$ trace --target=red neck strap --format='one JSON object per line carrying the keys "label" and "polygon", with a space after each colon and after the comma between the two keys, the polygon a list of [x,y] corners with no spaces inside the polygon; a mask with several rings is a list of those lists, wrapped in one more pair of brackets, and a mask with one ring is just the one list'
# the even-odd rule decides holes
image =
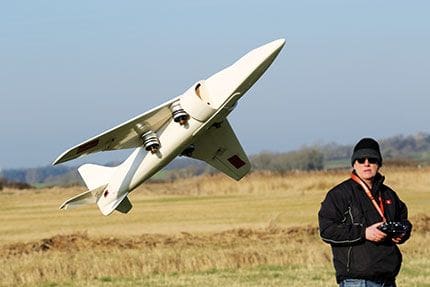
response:
{"label": "red neck strap", "polygon": [[351,179],[353,180],[361,186],[365,192],[368,197],[371,201],[373,205],[376,209],[382,218],[382,219],[385,223],[386,220],[384,214],[384,207],[381,195],[379,195],[379,206],[372,194],[371,191],[370,187],[360,178],[353,172],[351,174]]}

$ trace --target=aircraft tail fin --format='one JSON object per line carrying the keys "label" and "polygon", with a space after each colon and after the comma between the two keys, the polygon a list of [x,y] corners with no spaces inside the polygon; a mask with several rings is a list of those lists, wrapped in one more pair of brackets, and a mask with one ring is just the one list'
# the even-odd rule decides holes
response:
{"label": "aircraft tail fin", "polygon": [[99,186],[98,188],[91,190],[86,191],[71,198],[65,201],[60,207],[60,209],[66,209],[76,207],[82,205],[88,204],[95,203],[100,196],[104,189],[106,188],[107,184],[105,185]]}
{"label": "aircraft tail fin", "polygon": [[122,213],[127,213],[132,209],[132,205],[128,197],[125,197],[121,202],[116,208],[116,210]]}
{"label": "aircraft tail fin", "polygon": [[107,215],[111,214],[115,210],[116,210],[122,213],[128,213],[132,209],[132,205],[130,201],[127,196],[129,194],[127,193],[122,197],[107,204],[104,204],[104,202],[99,200],[101,196],[107,186],[107,183],[95,189],[86,191],[71,198],[65,201],[60,207],[60,209],[65,209],[74,208],[83,205],[97,203],[98,206],[103,215]]}
{"label": "aircraft tail fin", "polygon": [[87,186],[89,190],[67,200],[61,205],[60,209],[65,209],[79,206],[85,204],[96,203],[103,215],[110,215],[114,210],[124,213],[128,213],[131,209],[132,205],[128,198],[126,193],[120,196],[114,192],[110,192],[106,189],[117,168],[118,167],[109,167],[92,164],[84,164],[78,168],[79,173]]}
{"label": "aircraft tail fin", "polygon": [[106,216],[111,214],[114,210],[116,210],[122,213],[127,213],[131,210],[132,206],[132,205],[128,198],[128,193],[126,193],[118,197],[110,197],[110,196],[109,192],[107,196],[100,196],[100,198],[96,202],[102,214]]}
{"label": "aircraft tail fin", "polygon": [[117,167],[109,167],[92,164],[84,164],[78,168],[78,170],[85,183],[89,190],[93,190],[100,186],[105,185],[108,183],[110,179],[113,175]]}

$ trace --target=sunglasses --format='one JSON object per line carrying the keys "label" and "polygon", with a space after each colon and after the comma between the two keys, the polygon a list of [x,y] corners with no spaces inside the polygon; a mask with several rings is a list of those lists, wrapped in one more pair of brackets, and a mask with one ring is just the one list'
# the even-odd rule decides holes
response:
{"label": "sunglasses", "polygon": [[366,160],[367,159],[370,164],[378,164],[378,162],[379,162],[377,158],[369,158],[365,157],[367,158],[360,158],[356,159],[359,164],[364,164]]}

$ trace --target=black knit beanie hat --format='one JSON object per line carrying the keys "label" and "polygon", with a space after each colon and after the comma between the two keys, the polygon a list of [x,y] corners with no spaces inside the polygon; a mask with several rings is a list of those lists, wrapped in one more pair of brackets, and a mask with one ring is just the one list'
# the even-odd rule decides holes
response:
{"label": "black knit beanie hat", "polygon": [[371,138],[363,138],[355,145],[351,159],[351,165],[353,166],[355,161],[360,158],[376,158],[378,161],[378,165],[382,167],[382,158],[378,142]]}

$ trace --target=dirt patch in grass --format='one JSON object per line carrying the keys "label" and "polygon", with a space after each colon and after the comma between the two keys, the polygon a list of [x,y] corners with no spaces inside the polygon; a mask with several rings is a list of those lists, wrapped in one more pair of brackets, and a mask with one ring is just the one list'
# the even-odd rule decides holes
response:
{"label": "dirt patch in grass", "polygon": [[123,238],[115,237],[91,237],[85,232],[78,232],[70,234],[60,234],[52,237],[31,242],[22,242],[4,245],[0,247],[0,256],[7,257],[19,256],[25,254],[49,252],[49,251],[74,252],[89,249],[97,249],[100,251],[109,251],[113,249],[135,249],[165,247],[173,247],[177,248],[186,247],[205,247],[210,246],[226,248],[240,245],[245,246],[251,245],[257,241],[278,242],[295,241],[299,242],[316,237],[318,233],[317,227],[308,226],[285,228],[274,226],[260,229],[253,229],[239,228],[215,233],[195,234],[184,232],[175,235],[153,234],[143,234],[139,236]]}
{"label": "dirt patch in grass", "polygon": [[[310,225],[286,228],[275,225],[271,225],[262,229],[241,228],[233,229],[215,233],[193,234],[185,232],[172,235],[156,234],[143,234],[139,236],[122,238],[116,237],[91,237],[85,232],[78,232],[70,234],[60,234],[52,237],[31,242],[21,242],[0,246],[0,256],[5,257],[13,257],[25,254],[49,252],[50,251],[71,252],[75,252],[88,249],[95,249],[108,252],[113,249],[133,249],[171,247],[179,248],[186,247],[207,247],[209,246],[225,248],[239,246],[249,246],[257,242],[278,243],[286,243],[291,241],[298,242],[303,242],[307,240],[314,240],[318,235],[318,227]],[[423,233],[430,232],[430,216],[422,213],[411,218],[414,227],[413,231],[417,233]]]}

